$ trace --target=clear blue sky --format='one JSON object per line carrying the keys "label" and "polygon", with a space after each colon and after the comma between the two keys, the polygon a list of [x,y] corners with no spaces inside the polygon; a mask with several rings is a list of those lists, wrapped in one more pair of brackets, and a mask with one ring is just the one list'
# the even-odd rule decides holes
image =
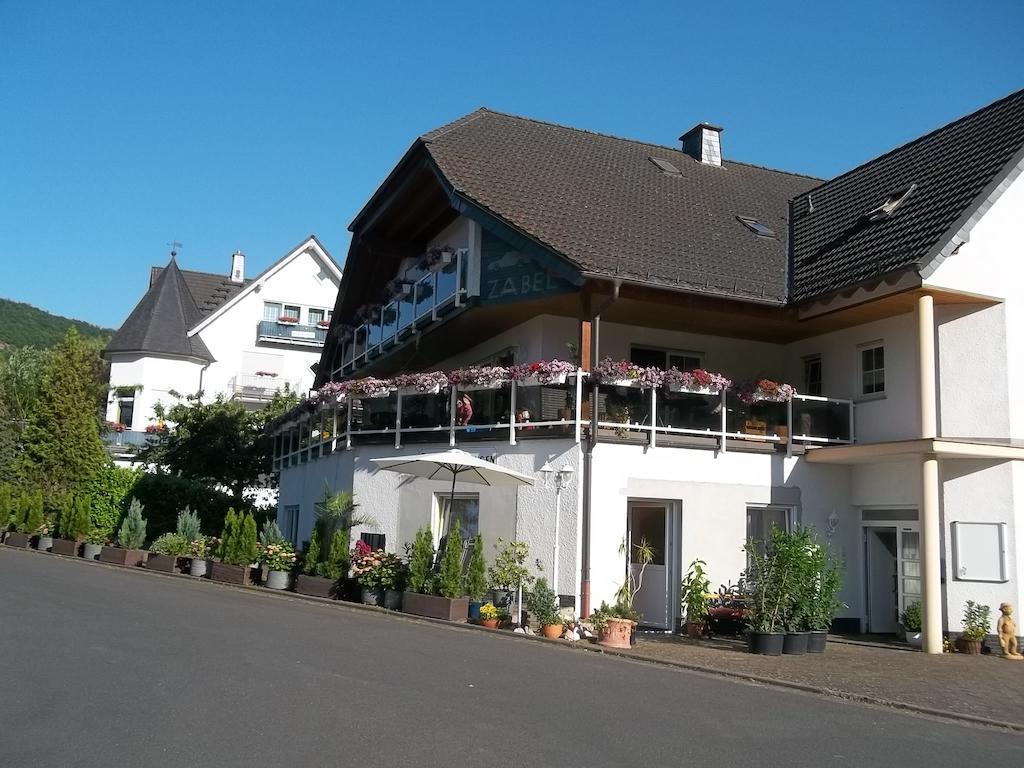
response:
{"label": "clear blue sky", "polygon": [[45,2],[0,0],[0,295],[101,324],[117,326],[142,294],[150,265],[164,263],[171,239],[182,241],[181,266],[227,273],[232,250],[246,251],[250,275],[262,269],[312,232],[343,262],[348,244],[347,224],[417,135],[481,106],[668,145],[702,119],[722,125],[725,157],[828,177],[1024,86],[1024,4],[1020,0],[901,2],[534,3],[290,2]]}

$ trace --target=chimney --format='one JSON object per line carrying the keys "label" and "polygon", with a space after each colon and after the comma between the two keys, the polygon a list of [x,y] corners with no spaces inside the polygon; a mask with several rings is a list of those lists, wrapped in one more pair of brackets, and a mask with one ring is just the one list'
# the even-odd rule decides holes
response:
{"label": "chimney", "polygon": [[704,164],[716,166],[721,166],[722,162],[720,135],[723,128],[706,123],[699,123],[679,138],[682,143],[682,151]]}
{"label": "chimney", "polygon": [[230,279],[232,283],[243,283],[245,278],[245,254],[240,251],[235,251],[232,256]]}

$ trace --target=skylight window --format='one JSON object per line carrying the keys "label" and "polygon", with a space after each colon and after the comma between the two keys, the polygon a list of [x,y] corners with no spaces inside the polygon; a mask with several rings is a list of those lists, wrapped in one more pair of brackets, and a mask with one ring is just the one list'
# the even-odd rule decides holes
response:
{"label": "skylight window", "polygon": [[760,222],[755,218],[743,216],[736,216],[737,220],[750,230],[759,236],[763,237],[772,238],[776,236],[774,231],[769,227]]}
{"label": "skylight window", "polygon": [[653,163],[663,172],[667,175],[677,177],[682,177],[681,171],[670,161],[652,156],[649,156],[649,160]]}
{"label": "skylight window", "polygon": [[912,183],[908,187],[889,196],[887,200],[879,206],[868,212],[865,216],[868,221],[873,222],[881,220],[892,216],[901,205],[909,198],[916,188],[916,183]]}

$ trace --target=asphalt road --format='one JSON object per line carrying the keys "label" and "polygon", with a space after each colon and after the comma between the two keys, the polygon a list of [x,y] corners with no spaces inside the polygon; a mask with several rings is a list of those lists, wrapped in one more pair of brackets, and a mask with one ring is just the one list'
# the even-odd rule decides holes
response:
{"label": "asphalt road", "polygon": [[353,610],[249,593],[183,579],[171,579],[0,548],[0,766],[218,766],[536,766],[927,766],[1024,765],[1024,736],[945,722],[794,692],[777,690],[629,661]]}

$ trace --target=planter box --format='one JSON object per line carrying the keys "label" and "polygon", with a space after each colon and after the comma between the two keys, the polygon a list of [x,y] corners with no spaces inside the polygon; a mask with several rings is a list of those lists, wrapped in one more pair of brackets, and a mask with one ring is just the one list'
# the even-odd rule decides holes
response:
{"label": "planter box", "polygon": [[676,384],[669,384],[667,388],[669,392],[678,393],[683,393],[705,395],[712,395],[716,396],[720,395],[720,390],[709,388],[711,387],[686,387]]}
{"label": "planter box", "polygon": [[294,591],[301,594],[326,598],[336,598],[338,593],[336,582],[330,579],[303,574],[299,574],[295,580]]}
{"label": "planter box", "polygon": [[176,556],[150,553],[145,565],[147,569],[169,573],[181,573],[180,563],[180,559]]}
{"label": "planter box", "polygon": [[414,615],[463,622],[467,620],[468,614],[468,597],[453,599],[405,591],[403,595],[403,612]]}
{"label": "planter box", "polygon": [[499,389],[510,384],[510,381],[497,381],[493,382],[477,384],[473,383],[461,383],[455,386],[458,391],[462,392],[479,391],[494,390]]}
{"label": "planter box", "polygon": [[236,566],[214,561],[209,563],[210,569],[210,578],[215,581],[232,584],[245,585],[249,584],[250,574],[250,566]]}
{"label": "planter box", "polygon": [[51,551],[55,554],[66,556],[74,557],[78,556],[79,550],[81,545],[77,541],[58,538],[54,538]]}
{"label": "planter box", "polygon": [[399,387],[396,391],[404,397],[427,395],[437,395],[441,390],[441,384],[437,384],[426,390],[422,390],[412,386],[404,387]]}
{"label": "planter box", "polygon": [[31,538],[28,534],[13,532],[8,533],[4,543],[8,546],[22,548],[28,548],[30,543]]}
{"label": "planter box", "polygon": [[548,386],[561,385],[566,382],[568,374],[561,374],[548,381],[542,381],[537,377],[526,377],[518,382],[518,386]]}
{"label": "planter box", "polygon": [[615,387],[638,388],[639,386],[639,379],[625,378],[621,379],[611,379],[598,381],[599,386]]}
{"label": "planter box", "polygon": [[124,549],[118,547],[108,546],[104,546],[101,551],[98,559],[101,562],[129,567],[139,566],[145,563],[149,552],[144,550]]}

